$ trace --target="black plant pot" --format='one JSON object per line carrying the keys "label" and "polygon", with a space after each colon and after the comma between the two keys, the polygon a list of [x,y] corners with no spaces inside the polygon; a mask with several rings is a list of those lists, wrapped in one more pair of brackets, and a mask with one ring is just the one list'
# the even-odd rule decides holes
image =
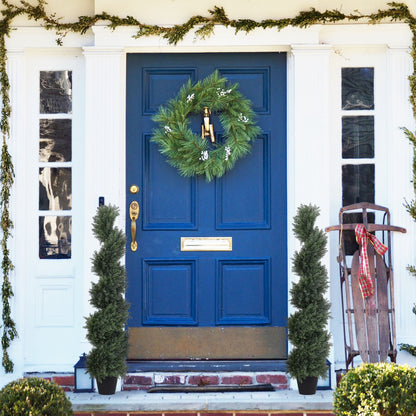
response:
{"label": "black plant pot", "polygon": [[117,381],[117,377],[114,377],[110,376],[105,378],[100,382],[97,381],[98,390],[99,394],[104,395],[111,395],[115,393],[116,389]]}
{"label": "black plant pot", "polygon": [[306,395],[312,395],[316,393],[317,387],[318,377],[311,376],[307,376],[302,382],[297,381],[298,386],[299,394]]}

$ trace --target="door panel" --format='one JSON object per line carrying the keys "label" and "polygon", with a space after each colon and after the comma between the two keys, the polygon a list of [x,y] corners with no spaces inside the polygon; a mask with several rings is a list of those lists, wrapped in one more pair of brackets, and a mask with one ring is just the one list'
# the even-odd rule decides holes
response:
{"label": "door panel", "polygon": [[220,74],[227,78],[232,83],[239,83],[239,90],[243,95],[251,100],[253,106],[253,110],[258,114],[269,114],[270,96],[270,87],[269,83],[270,77],[270,67],[265,67],[261,68],[254,66],[255,67],[240,68],[219,68]]}
{"label": "door panel", "polygon": [[[130,343],[129,359],[223,359],[284,358],[286,353],[287,281],[286,148],[286,54],[231,54],[130,54],[127,59],[127,104],[126,202],[138,201],[141,209],[137,225],[138,251],[132,252],[128,241],[126,259],[128,287],[126,296],[131,305],[131,318],[128,323]],[[240,91],[252,101],[262,133],[253,144],[251,153],[236,163],[235,167],[221,178],[208,182],[202,177],[184,178],[169,164],[150,140],[155,124],[152,119],[158,108],[176,95],[182,85],[190,79],[194,82],[211,74],[216,69],[232,83],[238,82]],[[181,250],[181,238],[201,238],[206,250],[185,251]],[[208,238],[226,239],[231,242],[230,250],[215,249]],[[201,115],[193,115],[190,122],[195,132],[200,131]],[[217,138],[221,139],[221,125],[216,114],[212,117]],[[139,193],[131,194],[127,190],[133,183],[139,186]],[[130,239],[130,221],[127,216],[126,230]]]}
{"label": "door panel", "polygon": [[[250,155],[251,163],[244,164],[237,164],[234,168],[235,172],[225,175],[216,188],[217,212],[216,218],[217,222],[217,229],[270,229],[270,189],[269,176],[270,158],[269,139],[268,135],[263,134],[253,143]],[[241,182],[247,184],[242,190]],[[255,184],[255,186],[249,186],[249,184]]]}
{"label": "door panel", "polygon": [[270,259],[245,259],[243,260],[227,260],[219,261],[219,265],[217,287],[217,302],[218,308],[216,325],[244,324],[251,325],[262,325],[271,323],[270,293]]}
{"label": "door panel", "polygon": [[154,115],[158,110],[159,106],[164,105],[169,99],[173,98],[172,91],[178,92],[183,84],[185,84],[190,78],[194,83],[196,79],[196,68],[144,68],[143,73],[143,97],[144,101],[143,110],[143,115]]}
{"label": "door panel", "polygon": [[143,307],[144,312],[143,325],[197,325],[196,289],[196,260],[178,260],[166,259],[150,260],[146,259],[144,262],[143,281],[144,288]]}
{"label": "door panel", "polygon": [[194,178],[185,178],[177,174],[173,170],[166,162],[165,158],[159,152],[156,145],[150,141],[152,135],[145,135],[143,142],[144,146],[145,164],[143,167],[143,177],[144,185],[141,192],[142,192],[144,204],[143,215],[143,230],[173,230],[196,229],[196,207],[195,190],[196,182]]}

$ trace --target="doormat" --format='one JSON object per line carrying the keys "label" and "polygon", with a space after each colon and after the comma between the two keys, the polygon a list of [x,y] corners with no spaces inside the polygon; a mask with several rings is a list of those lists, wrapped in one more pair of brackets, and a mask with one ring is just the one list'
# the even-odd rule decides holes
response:
{"label": "doormat", "polygon": [[273,385],[268,383],[266,384],[249,385],[227,386],[215,386],[211,385],[201,386],[180,386],[176,385],[166,386],[158,386],[152,387],[146,392],[151,393],[202,393],[225,392],[242,392],[265,391],[274,391]]}

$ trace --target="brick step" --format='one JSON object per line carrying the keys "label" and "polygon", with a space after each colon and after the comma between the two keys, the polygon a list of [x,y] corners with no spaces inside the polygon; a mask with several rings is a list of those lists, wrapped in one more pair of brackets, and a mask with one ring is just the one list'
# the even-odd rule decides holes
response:
{"label": "brick step", "polygon": [[277,390],[284,390],[289,388],[289,381],[287,375],[281,372],[255,373],[250,373],[218,372],[216,373],[155,373],[133,374],[128,374],[123,383],[122,390],[147,390],[152,387],[173,385],[182,386],[233,386],[250,385],[271,384]]}
{"label": "brick step", "polygon": [[[255,385],[271,384],[275,390],[285,390],[289,389],[289,380],[287,376],[284,372],[212,372],[208,373],[194,372],[179,373],[175,372],[147,372],[145,373],[129,373],[124,379],[121,385],[121,390],[126,391],[134,391],[141,390],[146,391],[153,387],[168,386],[233,386]],[[74,375],[71,373],[46,373],[28,373],[24,375],[27,377],[41,377],[53,381],[62,387],[65,392],[74,391]]]}

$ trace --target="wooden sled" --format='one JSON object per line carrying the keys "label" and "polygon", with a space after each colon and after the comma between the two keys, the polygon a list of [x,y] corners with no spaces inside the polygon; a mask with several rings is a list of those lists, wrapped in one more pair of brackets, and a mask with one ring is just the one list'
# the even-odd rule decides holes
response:
{"label": "wooden sled", "polygon": [[[391,247],[391,232],[407,232],[404,228],[390,225],[390,214],[388,208],[368,203],[359,203],[341,208],[339,214],[339,225],[327,227],[326,231],[339,231],[340,251],[338,259],[340,266],[341,300],[342,304],[346,370],[350,365],[354,366],[353,358],[359,355],[363,361],[372,363],[387,361],[389,356],[391,362],[395,362],[397,353],[395,321],[393,273]],[[347,248],[346,233],[354,232],[358,223],[363,223],[367,232],[372,233],[388,248],[386,253],[382,256],[375,251],[372,245],[367,238],[368,263],[374,284],[374,294],[364,299],[358,279],[361,256],[361,246],[351,253],[351,243]],[[363,222],[345,223],[345,214],[350,215],[350,213]],[[382,218],[382,224],[375,224],[379,218]]]}

